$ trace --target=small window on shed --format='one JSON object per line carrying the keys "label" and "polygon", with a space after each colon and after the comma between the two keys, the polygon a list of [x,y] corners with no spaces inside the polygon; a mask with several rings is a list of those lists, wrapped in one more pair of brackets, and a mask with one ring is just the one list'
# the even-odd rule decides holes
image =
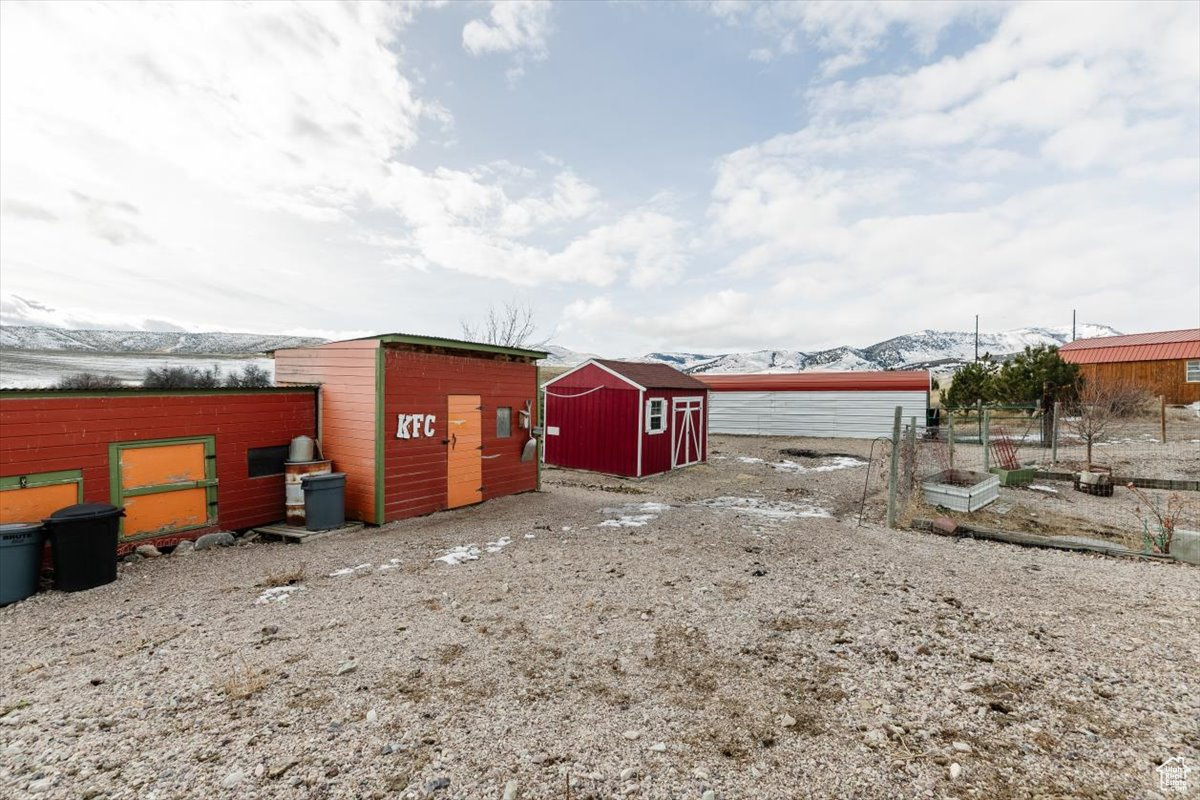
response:
{"label": "small window on shed", "polygon": [[511,407],[498,407],[496,414],[496,434],[497,438],[507,438],[511,436]]}
{"label": "small window on shed", "polygon": [[655,434],[665,432],[665,399],[659,398],[653,398],[647,401],[646,420],[646,432],[650,434]]}
{"label": "small window on shed", "polygon": [[283,474],[285,470],[284,465],[288,455],[289,445],[273,446],[247,449],[248,465],[248,477],[262,477]]}
{"label": "small window on shed", "polygon": [[1200,382],[1200,360],[1188,360],[1186,366],[1186,382],[1193,383]]}

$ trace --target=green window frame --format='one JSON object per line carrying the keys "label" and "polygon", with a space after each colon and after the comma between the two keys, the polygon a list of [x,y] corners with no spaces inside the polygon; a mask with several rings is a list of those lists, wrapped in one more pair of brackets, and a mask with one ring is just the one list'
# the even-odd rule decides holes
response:
{"label": "green window frame", "polygon": [[[110,495],[112,504],[121,507],[126,498],[202,487],[206,490],[207,518],[205,522],[171,530],[170,534],[208,527],[217,523],[218,517],[215,435],[118,442],[109,444],[109,463]],[[123,450],[176,445],[199,443],[204,445],[205,479],[126,489],[121,487],[120,457]],[[124,519],[120,520],[120,536],[125,541],[162,536],[160,531],[125,538]]]}
{"label": "green window frame", "polygon": [[51,485],[75,483],[77,488],[76,494],[78,503],[83,503],[83,485],[82,470],[76,469],[23,474],[4,477],[0,477],[0,491],[28,488],[36,488]]}

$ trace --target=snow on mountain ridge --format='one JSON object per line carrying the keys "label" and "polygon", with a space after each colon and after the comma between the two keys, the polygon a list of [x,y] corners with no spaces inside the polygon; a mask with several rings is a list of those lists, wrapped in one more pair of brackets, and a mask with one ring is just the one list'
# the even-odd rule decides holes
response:
{"label": "snow on mountain ridge", "polygon": [[262,353],[275,349],[310,346],[325,343],[324,339],[309,337],[215,332],[197,333],[172,331],[162,332],[118,330],[75,330],[43,327],[2,325],[0,329],[0,348],[17,350],[122,353],[241,355]]}
{"label": "snow on mountain ridge", "polygon": [[[975,332],[924,330],[895,337],[861,348],[846,346],[812,352],[793,350],[765,350],[716,356],[704,362],[680,367],[683,371],[693,373],[725,373],[872,370],[911,368],[928,368],[947,372],[975,358]],[[1004,332],[979,334],[979,355],[990,354],[998,360],[1022,352],[1026,346],[1052,345],[1059,346],[1071,340],[1070,326],[1022,328]],[[1109,326],[1095,324],[1080,324],[1075,331],[1077,339],[1121,335]],[[688,354],[652,353],[645,359],[662,361],[676,366],[676,360]]]}

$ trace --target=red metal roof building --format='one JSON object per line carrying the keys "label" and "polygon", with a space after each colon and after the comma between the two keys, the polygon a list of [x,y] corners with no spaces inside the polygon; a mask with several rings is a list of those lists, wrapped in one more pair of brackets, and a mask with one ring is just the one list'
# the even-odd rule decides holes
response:
{"label": "red metal roof building", "polygon": [[710,430],[715,433],[750,435],[867,438],[890,435],[896,406],[901,406],[904,419],[916,418],[919,427],[925,426],[931,380],[927,371],[900,371],[866,372],[847,371],[695,376],[710,389]]}
{"label": "red metal roof building", "polygon": [[547,464],[632,477],[645,477],[707,460],[708,392],[704,384],[666,365],[593,359],[547,382],[543,388],[545,409],[544,459]]}
{"label": "red metal roof building", "polygon": [[1157,395],[1163,395],[1168,403],[1184,404],[1200,401],[1200,328],[1076,340],[1059,348],[1059,353],[1064,360],[1078,365],[1085,380],[1134,382]]}

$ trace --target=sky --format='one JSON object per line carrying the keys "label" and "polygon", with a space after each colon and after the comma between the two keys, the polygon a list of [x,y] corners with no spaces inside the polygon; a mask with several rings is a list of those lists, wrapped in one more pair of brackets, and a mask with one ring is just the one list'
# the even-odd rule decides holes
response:
{"label": "sky", "polygon": [[994,331],[1086,321],[1135,332],[1200,326],[1200,3],[738,2],[510,2],[438,3],[0,3],[0,322],[70,326],[297,333],[331,337],[395,331],[454,337],[493,306],[530,306],[542,339],[606,356],[859,346],[925,329]]}

